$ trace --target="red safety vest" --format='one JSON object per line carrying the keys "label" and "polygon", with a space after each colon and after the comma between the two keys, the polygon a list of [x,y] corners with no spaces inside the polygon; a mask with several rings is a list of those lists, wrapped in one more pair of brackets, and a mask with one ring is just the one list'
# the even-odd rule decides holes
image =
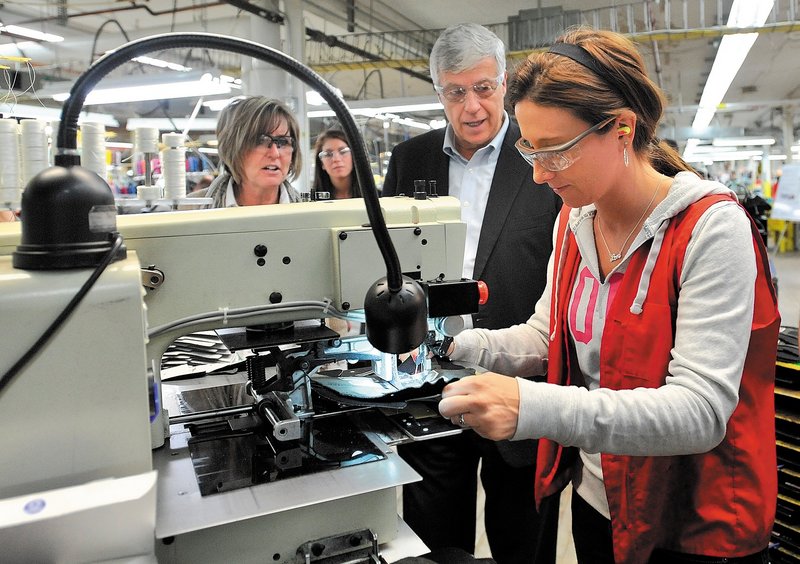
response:
{"label": "red safety vest", "polygon": [[[753,240],[757,262],[754,315],[737,407],[728,421],[725,439],[715,448],[705,454],[677,456],[629,456],[602,454],[601,460],[612,525],[615,562],[638,564],[646,562],[655,548],[713,556],[740,557],[763,550],[768,544],[776,510],[777,488],[774,399],[774,373],[780,320],[766,253],[760,237],[754,227]],[[694,225],[712,204],[731,198],[719,194],[703,198],[669,222],[641,314],[629,312],[651,244],[645,244],[633,254],[606,320],[600,355],[600,386],[613,390],[664,386],[673,345],[680,277],[686,250]],[[548,382],[563,385],[581,385],[582,380],[576,359],[568,353],[568,302],[581,259],[573,236],[567,228],[568,211],[562,211],[554,265],[563,260],[560,279],[553,282],[552,303],[558,306],[551,313]],[[536,501],[558,492],[569,480],[577,449],[567,449],[549,440],[540,440],[537,464]],[[565,236],[569,238],[565,248],[561,247]]]}

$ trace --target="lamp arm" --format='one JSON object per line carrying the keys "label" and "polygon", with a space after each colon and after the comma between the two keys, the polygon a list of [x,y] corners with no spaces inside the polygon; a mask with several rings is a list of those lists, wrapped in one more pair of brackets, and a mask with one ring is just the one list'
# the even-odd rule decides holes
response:
{"label": "lamp arm", "polygon": [[77,149],[78,119],[87,95],[104,76],[131,59],[155,51],[171,48],[208,48],[237,53],[270,63],[287,72],[318,91],[334,112],[339,120],[353,152],[356,175],[362,190],[368,216],[376,242],[386,264],[388,289],[392,293],[398,293],[404,285],[400,264],[379,205],[376,188],[365,146],[352,116],[344,101],[322,77],[298,61],[275,49],[250,41],[217,34],[205,33],[167,33],[134,40],[95,61],[76,81],[62,109],[61,121],[57,137],[56,165],[67,167],[81,164]]}

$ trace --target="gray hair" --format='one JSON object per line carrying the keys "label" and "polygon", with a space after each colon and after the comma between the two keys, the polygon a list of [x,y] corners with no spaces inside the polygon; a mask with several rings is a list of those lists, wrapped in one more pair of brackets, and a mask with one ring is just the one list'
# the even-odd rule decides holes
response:
{"label": "gray hair", "polygon": [[220,161],[225,165],[236,183],[241,184],[243,176],[243,163],[246,153],[258,145],[260,136],[274,131],[280,124],[281,120],[285,120],[288,127],[288,135],[294,139],[295,144],[288,179],[293,180],[301,170],[302,162],[299,141],[299,125],[291,111],[280,101],[261,96],[251,96],[233,101],[221,111],[218,119],[216,131]]}
{"label": "gray hair", "polygon": [[495,58],[498,74],[505,73],[506,67],[505,48],[503,43],[498,36],[488,29],[480,25],[472,23],[463,23],[448,27],[442,32],[434,44],[429,58],[430,72],[433,83],[438,86],[439,72],[461,73],[468,70],[476,65],[485,58]]}

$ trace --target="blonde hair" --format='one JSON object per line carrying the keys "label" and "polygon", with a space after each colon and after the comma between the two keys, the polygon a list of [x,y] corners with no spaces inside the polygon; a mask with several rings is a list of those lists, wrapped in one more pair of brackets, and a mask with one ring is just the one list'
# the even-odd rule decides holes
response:
{"label": "blonde hair", "polygon": [[279,101],[261,96],[252,96],[235,100],[223,109],[219,117],[216,130],[220,160],[224,163],[236,183],[240,185],[243,177],[243,163],[245,155],[259,144],[260,135],[272,132],[280,125],[281,121],[285,121],[289,130],[288,135],[294,139],[294,148],[289,173],[289,180],[294,180],[301,169],[302,159],[299,143],[299,125],[288,107]]}

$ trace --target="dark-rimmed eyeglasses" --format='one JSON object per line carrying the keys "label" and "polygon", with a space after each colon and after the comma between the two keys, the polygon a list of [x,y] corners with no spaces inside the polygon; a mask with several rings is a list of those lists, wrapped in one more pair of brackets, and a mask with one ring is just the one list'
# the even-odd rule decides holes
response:
{"label": "dark-rimmed eyeglasses", "polygon": [[274,144],[280,152],[290,152],[294,150],[295,141],[293,137],[287,135],[275,136],[268,134],[263,134],[258,137],[257,146],[270,149]]}
{"label": "dark-rimmed eyeglasses", "polygon": [[586,130],[573,139],[560,145],[537,150],[532,148],[524,138],[520,138],[515,145],[521,156],[532,166],[536,163],[547,171],[554,172],[563,171],[580,158],[580,148],[577,144],[587,136],[600,130],[616,119],[616,115],[602,121]]}
{"label": "dark-rimmed eyeglasses", "polygon": [[322,151],[318,153],[318,157],[322,160],[327,160],[332,159],[336,154],[343,158],[351,153],[351,149],[348,147],[343,147],[337,150],[330,150]]}
{"label": "dark-rimmed eyeglasses", "polygon": [[483,80],[468,87],[458,86],[444,86],[434,85],[435,91],[449,102],[454,104],[464,102],[469,90],[473,91],[479,98],[484,99],[491,97],[503,81],[504,73],[502,73],[493,79],[489,79]]}

